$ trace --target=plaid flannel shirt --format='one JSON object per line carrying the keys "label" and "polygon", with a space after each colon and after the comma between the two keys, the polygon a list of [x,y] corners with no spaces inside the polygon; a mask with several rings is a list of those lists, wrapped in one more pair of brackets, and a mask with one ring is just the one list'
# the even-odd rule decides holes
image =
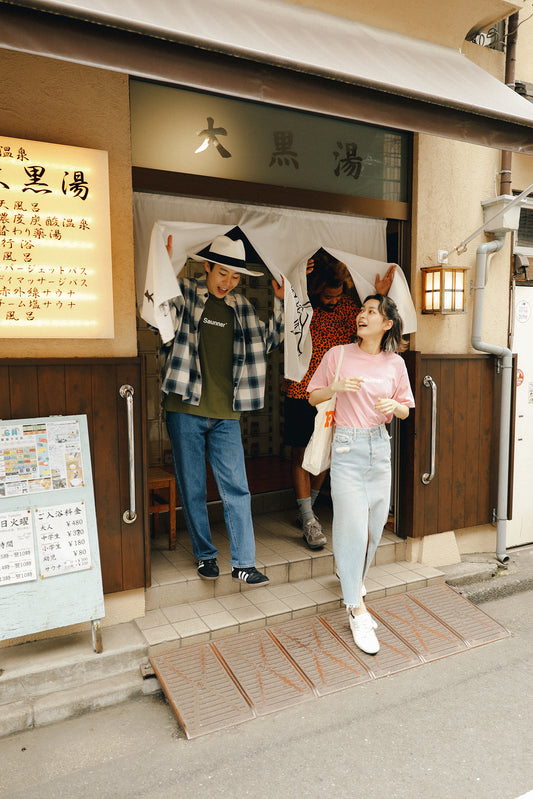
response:
{"label": "plaid flannel shirt", "polygon": [[[283,303],[275,296],[274,312],[267,325],[260,320],[252,304],[240,294],[232,292],[225,296],[225,303],[233,309],[235,317],[233,340],[233,407],[235,411],[255,410],[263,407],[266,375],[266,355],[278,346],[283,338]],[[201,399],[202,381],[199,354],[199,337],[200,321],[209,294],[205,279],[179,278],[182,295],[172,299],[170,303],[176,318],[175,327],[176,333],[167,355],[162,385],[163,393],[175,393],[181,395],[184,401],[197,406]]]}

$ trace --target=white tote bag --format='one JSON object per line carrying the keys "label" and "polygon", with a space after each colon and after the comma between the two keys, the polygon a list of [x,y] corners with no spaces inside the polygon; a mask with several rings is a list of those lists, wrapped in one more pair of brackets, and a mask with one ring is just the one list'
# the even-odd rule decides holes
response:
{"label": "white tote bag", "polygon": [[[314,430],[306,448],[302,464],[303,469],[316,476],[330,467],[331,459],[331,450],[333,435],[333,424],[336,399],[336,393],[331,398],[316,405],[317,411],[314,424]],[[345,347],[342,345],[334,380],[338,380]]]}

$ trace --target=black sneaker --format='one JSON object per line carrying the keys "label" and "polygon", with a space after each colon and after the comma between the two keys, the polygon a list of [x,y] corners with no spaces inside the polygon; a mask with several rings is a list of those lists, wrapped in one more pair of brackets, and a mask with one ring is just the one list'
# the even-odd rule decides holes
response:
{"label": "black sneaker", "polygon": [[210,558],[212,559],[201,560],[198,562],[198,566],[197,571],[199,576],[203,579],[210,580],[214,580],[218,578],[219,574],[219,569],[216,558]]}
{"label": "black sneaker", "polygon": [[234,581],[243,582],[251,586],[255,587],[268,584],[270,581],[268,577],[257,570],[255,566],[249,567],[232,567],[232,578]]}

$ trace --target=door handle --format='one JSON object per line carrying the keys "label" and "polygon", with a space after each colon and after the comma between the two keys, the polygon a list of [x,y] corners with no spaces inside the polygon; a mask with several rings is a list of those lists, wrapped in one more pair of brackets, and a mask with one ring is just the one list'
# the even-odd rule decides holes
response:
{"label": "door handle", "polygon": [[423,385],[428,388],[431,388],[431,428],[430,451],[430,471],[423,474],[421,478],[423,484],[428,485],[433,479],[435,475],[436,447],[436,432],[437,410],[437,387],[431,376],[426,375],[423,380]]}
{"label": "door handle", "polygon": [[126,399],[128,434],[129,481],[129,508],[124,512],[123,517],[124,522],[128,524],[134,523],[137,518],[135,495],[135,455],[134,432],[133,405],[134,390],[132,386],[125,384],[120,387],[119,392],[121,397]]}

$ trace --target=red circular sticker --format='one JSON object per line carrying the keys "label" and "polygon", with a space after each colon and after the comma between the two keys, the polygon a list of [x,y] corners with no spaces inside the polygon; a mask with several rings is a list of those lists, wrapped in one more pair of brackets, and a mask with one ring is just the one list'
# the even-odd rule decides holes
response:
{"label": "red circular sticker", "polygon": [[516,378],[516,382],[517,386],[521,386],[523,384],[524,380],[524,373],[521,369],[517,369]]}

